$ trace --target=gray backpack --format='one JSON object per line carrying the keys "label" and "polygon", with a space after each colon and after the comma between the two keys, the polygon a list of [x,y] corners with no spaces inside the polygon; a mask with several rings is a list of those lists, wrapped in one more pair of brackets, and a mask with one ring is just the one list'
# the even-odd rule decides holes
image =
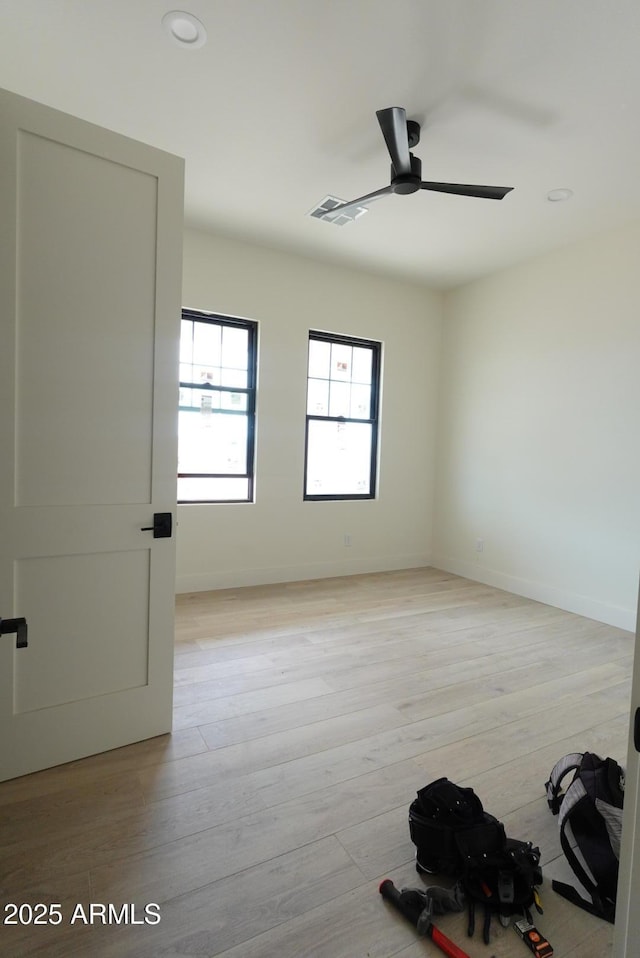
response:
{"label": "gray backpack", "polygon": [[[614,923],[622,824],[622,815],[624,792],[624,770],[613,758],[602,759],[592,752],[567,754],[556,763],[546,784],[548,804],[553,814],[558,814],[561,845],[569,864],[591,900],[584,899],[573,886],[554,880],[551,885],[556,892],[581,908],[610,922]],[[574,773],[565,792],[561,791],[562,782],[569,773]]]}

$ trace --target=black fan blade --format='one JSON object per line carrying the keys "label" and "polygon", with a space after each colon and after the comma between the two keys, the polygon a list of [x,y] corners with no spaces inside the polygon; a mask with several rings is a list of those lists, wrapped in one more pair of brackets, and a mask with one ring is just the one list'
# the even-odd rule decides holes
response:
{"label": "black fan blade", "polygon": [[421,184],[421,189],[466,196],[499,200],[503,199],[506,194],[510,192],[513,188],[507,188],[490,186],[461,184],[423,181]]}
{"label": "black fan blade", "polygon": [[404,108],[390,107],[376,112],[377,117],[383,134],[396,176],[411,174],[411,166],[407,127],[406,112]]}
{"label": "black fan blade", "polygon": [[361,206],[370,201],[375,200],[385,195],[393,193],[393,188],[389,186],[342,204],[328,211],[320,218],[327,219],[331,219],[335,215],[351,208]]}

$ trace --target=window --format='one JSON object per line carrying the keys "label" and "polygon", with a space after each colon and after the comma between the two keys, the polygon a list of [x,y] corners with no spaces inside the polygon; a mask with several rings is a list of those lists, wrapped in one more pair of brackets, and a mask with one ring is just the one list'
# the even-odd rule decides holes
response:
{"label": "window", "polygon": [[257,324],[253,322],[184,309],[181,320],[178,474],[178,502],[244,502],[253,500],[253,484]]}
{"label": "window", "polygon": [[309,337],[304,499],[311,500],[374,498],[377,461],[378,412],[381,343],[312,331]]}

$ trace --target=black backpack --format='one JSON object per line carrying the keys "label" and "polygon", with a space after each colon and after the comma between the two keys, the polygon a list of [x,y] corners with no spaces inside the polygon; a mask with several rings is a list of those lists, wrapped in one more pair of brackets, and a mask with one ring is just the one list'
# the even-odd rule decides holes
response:
{"label": "black backpack", "polygon": [[[591,901],[585,900],[574,887],[554,880],[551,885],[556,892],[583,909],[610,922],[614,923],[622,824],[622,815],[624,792],[624,770],[613,758],[603,759],[593,753],[570,753],[558,761],[552,770],[546,785],[548,803],[553,814],[558,814],[561,846],[572,869],[583,887],[591,897]],[[574,773],[566,792],[561,791],[562,782],[570,772]]]}
{"label": "black backpack", "polygon": [[483,940],[489,943],[491,916],[496,913],[504,925],[514,914],[530,916],[529,908],[537,902],[536,886],[542,884],[542,873],[539,865],[540,851],[530,843],[508,838],[502,823],[484,810],[481,801],[471,788],[460,787],[443,777],[422,788],[409,808],[410,837],[416,846],[416,868],[420,874],[436,874],[459,881],[469,908],[469,936],[474,932],[476,905],[481,904],[484,910]]}

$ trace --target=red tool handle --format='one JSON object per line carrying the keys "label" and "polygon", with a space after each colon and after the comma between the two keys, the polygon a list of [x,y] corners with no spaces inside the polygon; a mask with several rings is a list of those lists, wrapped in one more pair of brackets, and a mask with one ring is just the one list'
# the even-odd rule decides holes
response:
{"label": "red tool handle", "polygon": [[439,949],[450,958],[469,958],[469,955],[458,946],[445,935],[435,926],[431,924],[427,933],[428,936]]}

